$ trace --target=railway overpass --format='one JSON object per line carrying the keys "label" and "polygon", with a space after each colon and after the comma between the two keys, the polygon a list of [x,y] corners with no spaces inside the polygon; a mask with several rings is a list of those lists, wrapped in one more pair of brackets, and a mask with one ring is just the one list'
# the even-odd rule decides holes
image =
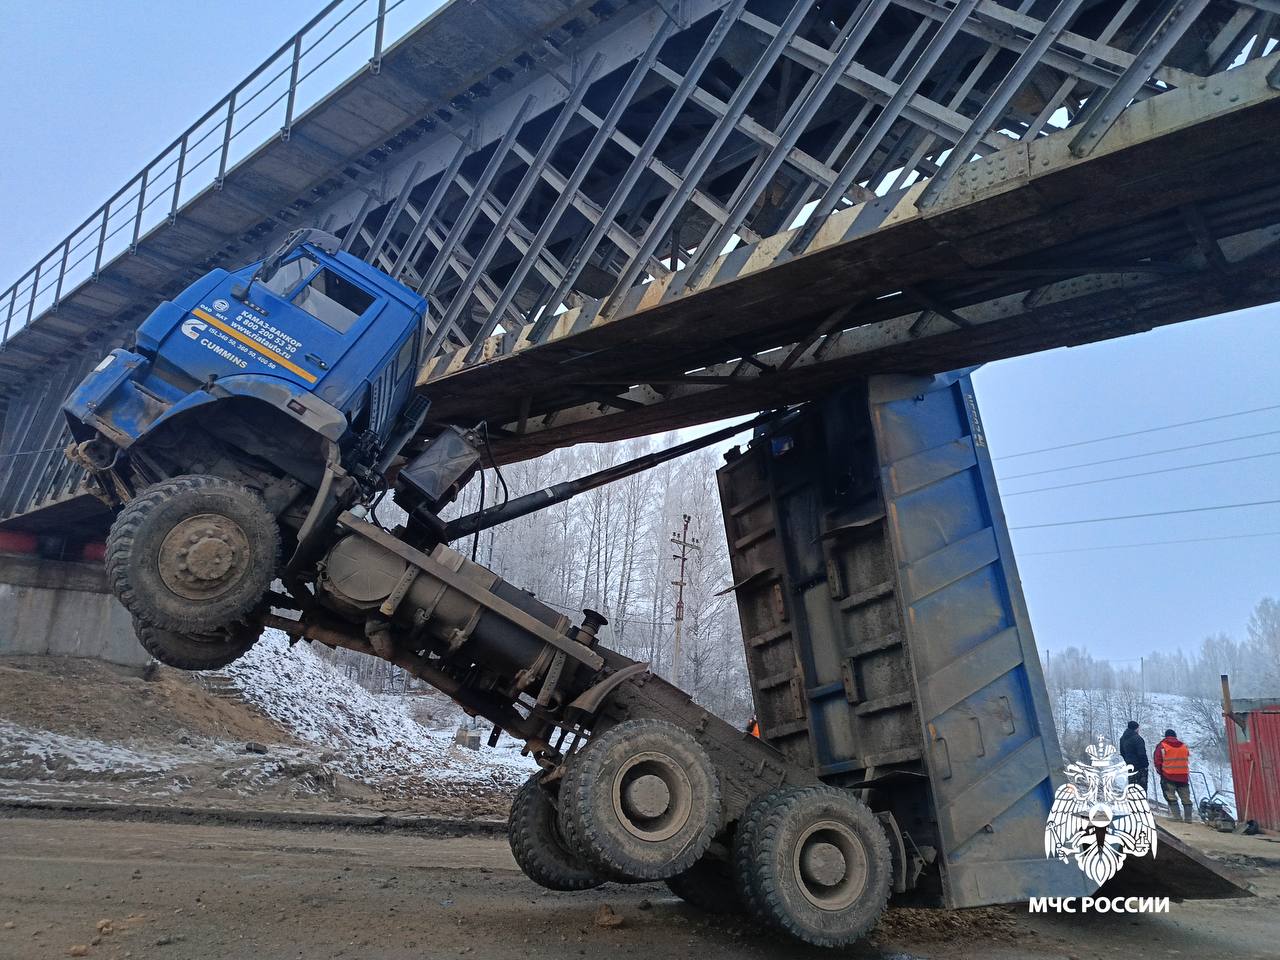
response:
{"label": "railway overpass", "polygon": [[[487,421],[500,459],[515,460],[571,443],[643,434],[813,397],[857,373],[942,370],[1280,300],[1280,0],[512,0],[451,3],[417,24],[411,0],[335,0],[0,296],[0,514],[4,527],[77,540],[100,539],[106,519],[65,458],[59,402],[72,385],[156,305],[210,268],[255,260],[297,226],[320,226],[341,236],[345,246],[429,296],[434,334],[419,384],[432,398],[433,425]],[[341,81],[320,96],[314,85],[333,74]]]}

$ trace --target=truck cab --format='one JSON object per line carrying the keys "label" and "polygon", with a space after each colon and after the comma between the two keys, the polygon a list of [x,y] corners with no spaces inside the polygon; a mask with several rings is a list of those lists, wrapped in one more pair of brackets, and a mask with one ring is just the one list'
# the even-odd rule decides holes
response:
{"label": "truck cab", "polygon": [[132,347],[115,349],[90,372],[63,405],[74,440],[66,454],[84,465],[93,491],[117,512],[107,539],[106,568],[113,592],[133,615],[140,640],[166,663],[207,666],[228,661],[257,637],[243,629],[248,614],[266,598],[274,579],[302,576],[326,544],[339,512],[385,491],[387,468],[426,416],[427,401],[413,392],[424,343],[425,299],[344,250],[336,236],[302,229],[264,260],[231,272],[217,268],[153,311],[137,330]]}
{"label": "truck cab", "polygon": [[[336,238],[316,231],[299,231],[271,256],[236,271],[213,270],[170,301],[162,302],[138,328],[132,349],[114,349],[81,383],[64,405],[80,459],[86,462],[106,499],[119,506],[147,484],[178,474],[207,473],[224,476],[260,490],[289,479],[312,490],[320,488],[327,463],[337,462],[350,473],[370,475],[384,458],[413,390],[424,340],[425,299],[375,268],[342,250]],[[194,434],[204,435],[204,442],[191,443]]]}

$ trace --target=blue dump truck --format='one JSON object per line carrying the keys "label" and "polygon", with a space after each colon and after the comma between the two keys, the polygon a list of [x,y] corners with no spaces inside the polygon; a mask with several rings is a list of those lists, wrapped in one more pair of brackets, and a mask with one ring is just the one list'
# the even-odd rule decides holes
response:
{"label": "blue dump truck", "polygon": [[[763,419],[752,442],[719,472],[746,651],[762,737],[736,730],[638,663],[599,643],[605,617],[586,609],[578,623],[448,546],[450,541],[734,433],[739,427],[448,522],[440,516],[489,456],[483,424],[423,430],[430,398],[414,389],[425,334],[432,324],[423,299],[314,231],[299,231],[268,259],[231,273],[218,269],[153,311],[130,349],[113,350],[65,402],[74,440],[67,455],[85,466],[92,489],[116,512],[105,553],[109,585],[134,618],[139,641],[161,662],[185,669],[211,669],[240,657],[269,626],[297,638],[383,658],[430,683],[501,732],[521,739],[541,770],[515,796],[508,825],[512,853],[529,878],[552,890],[584,890],[608,882],[665,881],[677,895],[709,909],[749,911],[805,942],[835,948],[865,936],[893,896],[954,907],[1088,893],[1093,886],[1076,867],[1044,856],[1043,834],[1061,759],[973,395],[966,377],[870,379],[824,401]],[[1236,889],[1169,840],[1162,840],[1159,883],[1146,863],[1121,875],[1150,894],[1228,895]],[[390,489],[409,520],[386,531],[371,511]]]}

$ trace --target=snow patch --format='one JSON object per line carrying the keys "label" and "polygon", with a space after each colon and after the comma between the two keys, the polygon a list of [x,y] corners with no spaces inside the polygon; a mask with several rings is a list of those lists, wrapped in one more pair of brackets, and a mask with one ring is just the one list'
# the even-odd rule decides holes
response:
{"label": "snow patch", "polygon": [[165,751],[138,750],[124,744],[111,744],[95,739],[70,736],[23,727],[0,720],[0,773],[7,778],[58,779],[85,774],[112,774],[119,778],[142,777],[171,770],[181,764],[182,757]]}
{"label": "snow patch", "polygon": [[493,750],[472,751],[454,745],[452,731],[426,728],[412,717],[407,698],[372,694],[315,655],[306,643],[290,644],[283,633],[270,629],[246,655],[222,671],[244,699],[287,728],[302,741],[334,752],[331,763],[347,776],[407,796],[424,789],[448,795],[470,794],[480,787],[511,792],[538,769],[531,758],[520,756],[520,744],[508,737]]}

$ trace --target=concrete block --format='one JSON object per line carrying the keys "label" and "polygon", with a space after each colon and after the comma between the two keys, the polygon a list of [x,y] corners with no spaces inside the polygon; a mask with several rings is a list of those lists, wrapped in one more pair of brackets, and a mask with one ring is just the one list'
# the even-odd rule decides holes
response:
{"label": "concrete block", "polygon": [[130,615],[108,591],[102,565],[50,560],[25,556],[0,556],[0,656],[44,655],[94,658],[124,666],[141,667],[151,659],[134,637]]}

